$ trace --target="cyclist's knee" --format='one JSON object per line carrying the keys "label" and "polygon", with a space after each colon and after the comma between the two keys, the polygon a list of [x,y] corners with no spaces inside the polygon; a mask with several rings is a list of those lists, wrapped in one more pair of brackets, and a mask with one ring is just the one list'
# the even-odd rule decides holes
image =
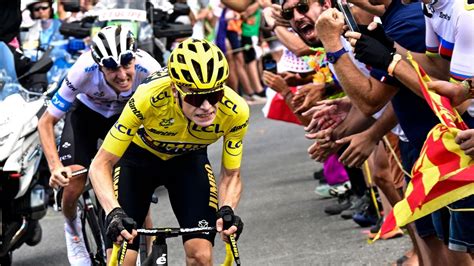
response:
{"label": "cyclist's knee", "polygon": [[85,183],[85,179],[83,179],[79,178],[79,179],[73,181],[71,180],[70,184],[66,187],[64,187],[63,197],[63,201],[64,203],[75,204],[83,192],[84,191]]}
{"label": "cyclist's knee", "polygon": [[193,239],[186,241],[185,245],[187,265],[212,265],[212,246],[209,241],[202,239]]}
{"label": "cyclist's knee", "polygon": [[188,265],[212,265],[211,255],[210,252],[200,251],[196,251],[198,252],[195,252],[186,256],[187,264]]}

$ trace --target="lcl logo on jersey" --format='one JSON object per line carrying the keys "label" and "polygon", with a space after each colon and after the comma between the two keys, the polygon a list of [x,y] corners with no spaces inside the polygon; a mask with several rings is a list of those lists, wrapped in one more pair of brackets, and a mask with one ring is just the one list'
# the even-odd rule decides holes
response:
{"label": "lcl logo on jersey", "polygon": [[220,127],[222,126],[219,124],[212,124],[208,126],[202,127],[193,123],[189,125],[188,126],[188,131],[193,137],[204,140],[214,140],[218,138],[222,135],[224,134],[224,132]]}
{"label": "lcl logo on jersey", "polygon": [[198,132],[215,133],[224,133],[224,131],[220,129],[220,124],[212,124],[208,126],[202,127],[195,124],[193,124],[191,128],[194,131]]}
{"label": "lcl logo on jersey", "polygon": [[225,151],[229,154],[233,156],[237,156],[241,154],[242,152],[242,144],[243,146],[242,140],[238,141],[232,140],[227,140],[227,141],[225,144]]}
{"label": "lcl logo on jersey", "polygon": [[117,130],[118,131],[123,134],[125,134],[129,136],[134,136],[134,135],[133,131],[122,124],[121,124],[118,122],[117,121],[114,125],[114,126]]}
{"label": "lcl logo on jersey", "polygon": [[227,98],[223,98],[221,101],[222,104],[231,110],[236,114],[237,114],[236,108],[237,110],[237,105],[233,102],[231,101]]}
{"label": "lcl logo on jersey", "polygon": [[170,93],[169,91],[162,91],[157,95],[153,96],[150,100],[152,105],[156,107],[160,107],[166,105],[170,99],[171,98]]}

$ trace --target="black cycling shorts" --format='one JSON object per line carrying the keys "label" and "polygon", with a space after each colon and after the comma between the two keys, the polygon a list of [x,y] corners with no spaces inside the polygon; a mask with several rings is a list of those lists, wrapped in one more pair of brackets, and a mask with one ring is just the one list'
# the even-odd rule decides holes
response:
{"label": "black cycling shorts", "polygon": [[[166,160],[163,160],[146,150],[133,143],[131,143],[123,156],[117,164],[114,173],[114,184],[116,196],[125,213],[135,221],[140,228],[143,224],[149,209],[151,199],[156,187],[163,186],[168,190],[171,206],[181,228],[215,226],[217,207],[217,188],[214,175],[209,162],[206,149],[195,151]],[[215,232],[207,234],[197,234],[183,237],[183,243],[189,239],[198,238],[207,239],[214,245]],[[128,248],[138,251],[139,241],[134,241]],[[106,248],[112,248],[112,242],[107,238]],[[154,225],[162,227],[171,225]]]}
{"label": "black cycling shorts", "polygon": [[241,39],[241,46],[244,47],[247,45],[251,46],[248,48],[250,49],[244,49],[243,53],[244,55],[244,62],[247,64],[255,60],[256,60],[256,54],[255,50],[253,46],[253,42],[252,37],[242,36]]}
{"label": "black cycling shorts", "polygon": [[88,168],[97,151],[100,146],[99,140],[103,140],[110,129],[118,119],[119,114],[107,118],[92,110],[81,102],[76,100],[73,109],[66,114],[65,122],[58,150],[60,160],[64,166],[67,166],[77,164]]}

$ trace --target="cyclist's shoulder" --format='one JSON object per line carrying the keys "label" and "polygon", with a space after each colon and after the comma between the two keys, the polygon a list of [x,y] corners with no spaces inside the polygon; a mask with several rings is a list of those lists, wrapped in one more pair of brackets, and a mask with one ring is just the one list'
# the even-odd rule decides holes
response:
{"label": "cyclist's shoulder", "polygon": [[156,107],[160,107],[173,102],[172,99],[171,81],[169,77],[166,69],[162,69],[152,73],[145,79],[142,82],[138,87],[136,92],[134,93],[133,98],[136,100],[142,101],[152,106]]}
{"label": "cyclist's shoulder", "polygon": [[79,56],[79,57],[70,69],[69,72],[74,72],[74,74],[81,76],[87,76],[99,71],[99,66],[93,59],[91,53],[91,51],[88,51]]}
{"label": "cyclist's shoulder", "polygon": [[248,118],[250,112],[249,107],[245,100],[241,96],[228,86],[224,85],[224,96],[219,105],[219,110],[226,115],[231,116],[237,117]]}
{"label": "cyclist's shoulder", "polygon": [[[67,76],[60,89],[63,93],[78,93],[83,92],[89,88],[98,86],[97,81],[100,76],[100,72],[99,67],[94,61],[89,51],[81,55],[71,67],[68,71]],[[66,89],[66,91],[63,90]]]}
{"label": "cyclist's shoulder", "polygon": [[161,69],[161,65],[148,53],[147,52],[140,49],[138,49],[136,53],[136,59],[135,68],[138,73],[142,72],[146,74],[152,73]]}

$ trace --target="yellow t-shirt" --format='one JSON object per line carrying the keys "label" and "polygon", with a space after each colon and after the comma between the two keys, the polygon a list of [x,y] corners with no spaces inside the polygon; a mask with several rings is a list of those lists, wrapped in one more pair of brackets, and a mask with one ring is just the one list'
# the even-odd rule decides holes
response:
{"label": "yellow t-shirt", "polygon": [[224,142],[222,156],[222,161],[225,168],[230,169],[236,169],[240,167],[243,147],[242,141],[247,130],[249,118],[249,108],[246,102],[236,93],[228,87],[224,87],[224,97],[218,104],[216,117],[212,125],[205,127],[198,126],[184,115],[178,101],[174,96],[171,87],[171,82],[166,69],[156,72],[143,81],[125,107],[120,117],[107,135],[102,145],[105,150],[121,158],[131,141],[164,160],[195,150],[202,149],[215,142],[222,136]]}

